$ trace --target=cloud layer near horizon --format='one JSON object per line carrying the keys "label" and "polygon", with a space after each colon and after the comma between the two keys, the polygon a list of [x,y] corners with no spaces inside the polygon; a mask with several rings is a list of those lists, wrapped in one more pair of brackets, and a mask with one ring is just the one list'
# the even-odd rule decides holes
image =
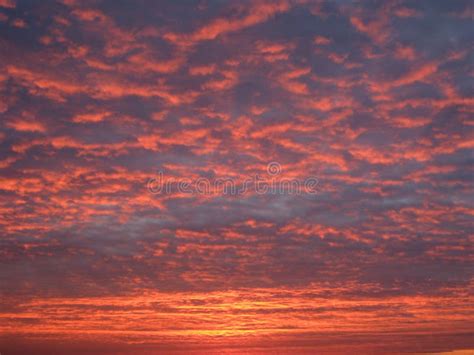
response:
{"label": "cloud layer near horizon", "polygon": [[[0,234],[0,325],[1,339],[14,350],[26,337],[33,346],[75,341],[93,344],[114,350],[140,343],[146,349],[220,349],[241,347],[292,349],[373,349],[382,335],[390,348],[438,351],[472,347],[473,207],[473,54],[472,5],[467,1],[393,1],[381,2],[307,1],[190,2],[120,1],[4,1],[0,1],[0,92]],[[230,178],[239,183],[256,174],[265,175],[268,162],[278,162],[282,168],[280,178],[319,178],[319,194],[247,194],[236,196],[174,193],[150,194],[146,182],[160,171],[169,179]]]}

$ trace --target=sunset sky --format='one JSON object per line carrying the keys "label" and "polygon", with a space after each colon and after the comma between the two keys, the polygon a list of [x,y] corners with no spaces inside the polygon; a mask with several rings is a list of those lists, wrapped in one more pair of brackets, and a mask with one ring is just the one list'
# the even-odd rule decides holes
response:
{"label": "sunset sky", "polygon": [[[241,1],[205,0],[160,1],[130,0],[0,1],[0,354],[301,354],[474,353],[474,111],[473,88],[474,33],[472,1],[347,1],[265,0]],[[177,183],[226,179],[241,187],[256,177],[262,181],[316,181],[317,190],[258,192],[253,186],[236,195],[213,189],[207,193],[179,190]],[[154,191],[158,179],[174,182],[170,191]]]}

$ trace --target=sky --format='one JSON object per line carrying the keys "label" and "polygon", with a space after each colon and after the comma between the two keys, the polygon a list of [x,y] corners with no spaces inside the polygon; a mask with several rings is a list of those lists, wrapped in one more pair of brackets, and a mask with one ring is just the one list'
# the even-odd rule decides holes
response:
{"label": "sky", "polygon": [[[52,1],[0,0],[0,354],[340,354],[433,353],[472,354],[474,347],[474,193],[473,10],[471,1],[348,1],[274,0],[234,1],[206,0],[168,1],[120,0]],[[224,181],[239,190],[231,193],[217,184]]]}

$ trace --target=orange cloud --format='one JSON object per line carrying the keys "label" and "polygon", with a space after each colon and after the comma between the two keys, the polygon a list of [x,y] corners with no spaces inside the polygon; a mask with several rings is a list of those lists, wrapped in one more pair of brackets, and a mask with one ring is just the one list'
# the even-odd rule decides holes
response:
{"label": "orange cloud", "polygon": [[46,130],[46,126],[42,123],[38,121],[28,121],[20,119],[21,120],[17,120],[13,121],[7,123],[8,126],[18,131],[23,132],[36,132],[45,133],[47,129]]}
{"label": "orange cloud", "polygon": [[289,9],[289,5],[287,1],[268,2],[258,1],[251,8],[246,10],[247,13],[240,18],[234,19],[219,18],[212,20],[207,24],[198,29],[191,34],[187,35],[183,35],[172,33],[167,33],[163,36],[168,40],[180,44],[193,43],[208,40],[212,40],[223,34],[239,31],[243,29],[266,21],[270,18],[278,13],[287,11]]}

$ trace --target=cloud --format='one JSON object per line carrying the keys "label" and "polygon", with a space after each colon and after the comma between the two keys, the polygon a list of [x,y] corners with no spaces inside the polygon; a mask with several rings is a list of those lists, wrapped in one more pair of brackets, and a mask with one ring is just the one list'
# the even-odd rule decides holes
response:
{"label": "cloud", "polygon": [[[0,35],[2,49],[0,80],[0,263],[0,326],[2,353],[151,353],[251,352],[312,353],[401,353],[418,349],[433,353],[473,347],[470,293],[472,286],[472,165],[472,59],[466,44],[473,42],[468,1],[430,3],[295,1],[200,2],[183,6],[175,2],[135,4],[101,1],[86,4],[69,0],[47,3],[1,2],[5,30]],[[317,179],[317,193],[259,193],[253,188],[240,195],[226,195],[214,189],[205,195],[178,190],[178,181],[231,180],[241,187],[250,177],[264,181]],[[146,185],[160,174],[173,186],[169,191],[151,194]],[[279,163],[278,174],[268,174],[268,163]]]}

